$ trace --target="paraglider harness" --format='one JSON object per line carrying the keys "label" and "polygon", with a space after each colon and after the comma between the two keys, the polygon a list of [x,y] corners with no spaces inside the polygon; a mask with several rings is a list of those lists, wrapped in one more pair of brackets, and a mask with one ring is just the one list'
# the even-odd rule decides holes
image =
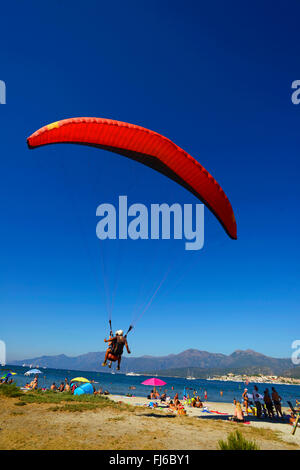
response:
{"label": "paraglider harness", "polygon": [[[124,344],[120,343],[116,342],[112,342],[112,344],[110,346],[110,351],[107,359],[113,362],[117,361],[120,356],[121,356],[123,352]],[[132,327],[134,326],[130,325],[124,337],[126,340],[128,333],[134,328]],[[113,337],[113,333],[112,329],[111,320],[109,320],[110,328],[110,336]]]}

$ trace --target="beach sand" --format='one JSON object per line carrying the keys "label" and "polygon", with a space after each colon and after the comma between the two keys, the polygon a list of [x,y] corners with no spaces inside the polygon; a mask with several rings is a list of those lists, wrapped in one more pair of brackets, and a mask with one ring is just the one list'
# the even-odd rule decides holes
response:
{"label": "beach sand", "polygon": [[[61,405],[57,406],[52,403],[28,403],[23,406],[15,406],[21,399],[4,397],[0,399],[0,449],[89,449],[126,450],[167,450],[218,449],[218,441],[226,438],[230,432],[239,429],[247,439],[255,440],[261,449],[299,449],[300,443],[300,429],[296,431],[295,437],[291,435],[292,428],[289,424],[262,422],[252,422],[248,425],[228,422],[226,417],[222,415],[203,413],[198,409],[188,408],[188,416],[178,416],[163,409],[149,409],[142,405],[150,402],[144,397],[127,397],[115,395],[109,395],[110,400],[134,405],[130,407],[120,407],[120,409],[110,407],[74,412],[60,410]],[[234,405],[225,403],[210,403],[205,404],[211,409],[232,414]]]}
{"label": "beach sand", "polygon": [[[300,427],[296,432],[294,436],[291,434],[292,430],[292,426],[286,423],[279,422],[280,420],[272,422],[271,420],[258,419],[249,414],[249,416],[244,419],[251,422],[248,424],[239,424],[238,427],[243,430],[245,426],[248,426],[260,429],[269,429],[275,432],[278,432],[281,438],[288,442],[296,444],[300,447]],[[202,411],[198,408],[184,406],[187,412],[187,416],[191,417],[195,417],[199,419],[208,419],[228,421],[228,415],[233,415],[234,409],[234,405],[231,403],[209,402],[204,402],[204,408],[208,408],[208,410],[215,410],[221,413],[229,413],[226,415],[220,415]],[[127,397],[114,395],[109,397],[115,401],[121,401],[127,404],[138,406],[142,404],[148,404],[151,400],[146,399],[143,397]],[[282,409],[286,414],[290,414],[289,408],[282,407]],[[163,407],[162,411],[168,412]]]}

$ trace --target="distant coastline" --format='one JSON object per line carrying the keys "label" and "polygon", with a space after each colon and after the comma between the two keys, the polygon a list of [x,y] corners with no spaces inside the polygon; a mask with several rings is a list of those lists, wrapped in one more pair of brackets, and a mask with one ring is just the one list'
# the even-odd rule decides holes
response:
{"label": "distant coastline", "polygon": [[300,385],[300,379],[290,377],[270,376],[262,376],[264,375],[256,376],[257,375],[251,376],[230,374],[226,374],[228,375],[216,376],[207,378],[207,380],[216,381],[226,381],[246,383],[249,382],[274,384],[294,385]]}

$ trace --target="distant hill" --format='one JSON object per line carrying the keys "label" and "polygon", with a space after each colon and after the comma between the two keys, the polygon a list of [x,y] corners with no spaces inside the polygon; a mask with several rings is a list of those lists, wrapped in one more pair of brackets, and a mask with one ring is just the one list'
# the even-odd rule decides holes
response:
{"label": "distant hill", "polygon": [[[222,374],[230,372],[237,373],[274,375],[282,375],[293,376],[294,371],[299,375],[299,368],[293,367],[290,359],[272,358],[251,350],[236,350],[232,354],[228,355],[217,353],[211,353],[194,349],[189,349],[178,354],[173,354],[159,357],[151,356],[131,357],[124,354],[122,361],[122,370],[126,371],[150,373],[157,373],[184,377],[190,372],[196,377],[205,377],[215,374]],[[14,361],[14,364],[19,365],[23,364],[44,367],[73,370],[92,371],[100,371],[104,372],[108,370],[101,367],[104,357],[104,352],[92,352],[74,357],[70,357],[63,354],[55,356],[42,356],[29,359]]]}

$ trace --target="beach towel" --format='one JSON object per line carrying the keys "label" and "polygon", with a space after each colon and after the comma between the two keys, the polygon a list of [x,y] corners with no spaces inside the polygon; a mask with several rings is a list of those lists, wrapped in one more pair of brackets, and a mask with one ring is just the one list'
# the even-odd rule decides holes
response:
{"label": "beach towel", "polygon": [[210,412],[220,415],[228,415],[228,413],[223,413],[215,410],[211,410]]}

